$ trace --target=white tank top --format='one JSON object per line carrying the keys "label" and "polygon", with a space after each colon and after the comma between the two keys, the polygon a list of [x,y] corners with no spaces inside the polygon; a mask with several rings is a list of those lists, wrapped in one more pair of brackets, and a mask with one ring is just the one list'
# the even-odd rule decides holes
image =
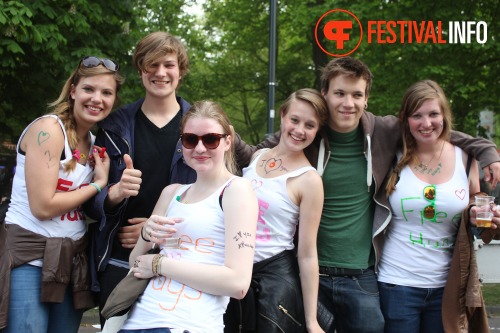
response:
{"label": "white tank top", "polygon": [[286,185],[289,178],[293,177],[297,177],[310,170],[316,170],[311,166],[303,167],[283,175],[271,178],[264,178],[259,176],[256,171],[256,164],[261,156],[267,149],[256,158],[252,162],[248,167],[243,169],[243,177],[249,179],[258,198],[259,210],[256,234],[256,246],[255,250],[254,263],[258,262],[271,257],[285,250],[290,250],[294,248],[293,240],[299,220],[299,207],[289,199]]}
{"label": "white tank top", "polygon": [[[188,330],[193,333],[223,332],[223,317],[230,297],[209,294],[195,289],[164,276],[160,276],[151,279],[144,293],[135,303],[122,329],[132,329],[169,328],[179,330]],[[208,198],[196,203],[182,203],[176,200],[172,200],[167,209],[167,216],[178,217],[183,217],[184,221],[176,225],[178,235],[181,239],[181,249],[162,249],[161,253],[171,258],[189,262],[194,262],[215,265],[224,265],[225,251],[225,232],[224,215],[219,202],[219,196],[222,190],[231,180],[229,180]],[[176,195],[181,195],[192,185],[184,185]]]}
{"label": "white tank top", "polygon": [[[87,186],[92,180],[94,173],[93,168],[89,164],[83,165],[76,163],[76,168],[68,174],[64,170],[64,165],[72,159],[72,153],[67,138],[66,132],[62,121],[55,115],[45,115],[35,120],[29,125],[26,128],[21,135],[17,145],[16,171],[13,181],[11,202],[6,217],[6,224],[16,224],[35,233],[48,237],[66,237],[76,240],[80,239],[86,232],[86,226],[84,214],[81,207],[76,207],[72,210],[63,214],[44,221],[38,220],[31,212],[27,194],[25,176],[25,155],[20,153],[20,144],[25,134],[29,128],[36,120],[46,117],[51,117],[57,119],[61,127],[64,134],[65,146],[64,151],[65,155],[65,159],[60,161],[59,166],[59,177],[56,192],[66,192],[75,190],[83,186]],[[95,137],[89,132],[91,140],[91,150],[93,146]]]}
{"label": "white tank top", "polygon": [[[389,197],[393,213],[392,219],[385,236],[385,242],[379,268],[378,280],[382,282],[400,285],[423,288],[439,288],[445,285],[450,267],[453,251],[462,211],[467,207],[469,199],[469,185],[462,159],[462,150],[455,146],[455,168],[452,178],[445,183],[437,185],[427,184],[416,177],[408,165],[401,172],[400,179],[395,190]],[[435,186],[435,201],[427,199],[424,195],[424,189],[429,186]],[[435,217],[430,212],[426,217],[424,213],[425,208],[435,206]]]}

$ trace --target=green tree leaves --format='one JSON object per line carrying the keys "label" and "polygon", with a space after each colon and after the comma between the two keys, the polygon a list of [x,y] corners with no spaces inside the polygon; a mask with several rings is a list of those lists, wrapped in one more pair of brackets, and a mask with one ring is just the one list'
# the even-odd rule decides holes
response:
{"label": "green tree leaves", "polygon": [[[127,80],[120,94],[123,102],[128,103],[142,96],[144,91],[138,75],[132,65],[133,48],[139,39],[153,31],[164,30],[178,36],[186,43],[190,57],[190,72],[183,80],[179,93],[190,102],[202,99],[212,99],[220,103],[230,116],[236,129],[248,142],[255,143],[261,141],[267,131],[269,76],[269,1],[228,0],[202,0],[204,15],[198,17],[190,8],[196,0],[126,0],[120,1],[98,0],[10,0],[0,2],[0,139],[9,137],[15,142],[25,125],[35,117],[46,112],[46,104],[56,98],[65,79],[84,55],[106,56],[118,61]],[[354,12],[364,26],[370,20],[387,20],[442,21],[446,30],[448,21],[485,21],[488,25],[488,42],[484,44],[369,44],[365,38],[357,51],[351,54],[369,65],[375,77],[368,108],[377,115],[394,114],[398,111],[404,91],[417,80],[434,79],[442,85],[451,102],[457,129],[476,135],[479,112],[485,108],[496,111],[500,89],[500,47],[498,41],[500,2],[496,0],[469,1],[465,0],[422,1],[408,0],[351,1],[339,0],[334,3],[321,0],[280,0],[277,6],[277,46],[275,111],[290,93],[305,86],[319,89],[319,69],[331,59],[317,47],[314,36],[315,22],[330,9],[341,8]],[[279,115],[276,113],[275,130],[279,125]]]}

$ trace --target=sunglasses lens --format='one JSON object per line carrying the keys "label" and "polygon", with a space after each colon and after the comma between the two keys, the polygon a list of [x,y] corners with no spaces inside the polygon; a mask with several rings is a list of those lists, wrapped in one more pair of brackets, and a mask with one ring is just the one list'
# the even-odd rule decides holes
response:
{"label": "sunglasses lens", "polygon": [[118,64],[117,64],[111,60],[107,59],[102,59],[104,66],[108,69],[112,71],[117,71],[119,67]]}
{"label": "sunglasses lens", "polygon": [[189,134],[184,133],[186,134],[182,134],[181,138],[181,142],[184,147],[188,149],[192,149],[195,148],[198,142],[198,136],[193,134]]}
{"label": "sunglasses lens", "polygon": [[202,136],[202,141],[204,145],[207,149],[215,149],[219,146],[220,140],[221,137],[214,134],[207,134]]}
{"label": "sunglasses lens", "polygon": [[434,206],[430,205],[429,205],[425,207],[424,210],[423,214],[425,218],[430,219],[434,218],[435,214],[435,210]]}
{"label": "sunglasses lens", "polygon": [[428,186],[427,185],[424,189],[424,195],[426,199],[430,200],[434,200],[435,198],[435,191],[434,187]]}
{"label": "sunglasses lens", "polygon": [[97,67],[101,62],[99,58],[92,56],[87,56],[89,57],[85,57],[82,61],[82,64],[87,68]]}

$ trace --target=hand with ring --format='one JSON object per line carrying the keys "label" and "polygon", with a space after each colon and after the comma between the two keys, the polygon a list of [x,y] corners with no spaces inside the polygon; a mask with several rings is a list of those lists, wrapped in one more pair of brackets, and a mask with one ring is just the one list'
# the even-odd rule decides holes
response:
{"label": "hand with ring", "polygon": [[135,277],[138,278],[144,279],[148,279],[154,276],[153,272],[152,271],[152,262],[154,255],[142,255],[137,257],[132,268],[132,271]]}
{"label": "hand with ring", "polygon": [[143,233],[148,236],[144,238],[147,241],[151,241],[160,245],[165,243],[169,239],[173,238],[177,230],[175,227],[176,224],[181,222],[185,219],[181,218],[169,217],[153,215],[145,222]]}

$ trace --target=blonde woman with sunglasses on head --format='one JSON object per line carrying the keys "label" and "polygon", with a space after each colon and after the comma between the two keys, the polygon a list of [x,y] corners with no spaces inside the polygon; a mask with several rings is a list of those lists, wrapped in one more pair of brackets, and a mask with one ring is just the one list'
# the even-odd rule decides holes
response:
{"label": "blonde woman with sunglasses on head", "polygon": [[[398,161],[388,181],[386,188],[392,210],[392,218],[385,234],[385,241],[379,268],[378,276],[381,306],[384,316],[386,333],[401,332],[414,333],[469,332],[465,308],[465,289],[459,294],[450,283],[462,277],[454,270],[455,262],[471,278],[467,288],[479,290],[479,279],[474,277],[475,263],[473,251],[467,255],[462,249],[472,249],[470,227],[474,220],[462,218],[462,213],[468,206],[470,196],[479,191],[478,165],[474,159],[468,167],[468,155],[448,141],[452,125],[452,115],[448,101],[441,87],[435,81],[425,80],[414,84],[405,93],[399,115],[402,128],[403,151],[398,154]],[[479,313],[485,314],[481,294],[476,292],[474,301],[481,324],[470,332],[489,332],[489,327]],[[457,301],[453,304],[442,302],[449,297],[456,297]],[[450,329],[449,322],[456,328]]]}
{"label": "blonde woman with sunglasses on head", "polygon": [[77,332],[84,310],[95,306],[90,290],[86,252],[87,243],[85,218],[80,205],[97,194],[107,183],[109,167],[109,158],[104,148],[94,146],[94,137],[90,130],[97,122],[108,116],[117,100],[117,94],[124,80],[118,71],[118,65],[111,60],[91,56],[83,58],[76,69],[67,80],[57,100],[50,104],[52,112],[33,121],[22,133],[17,148],[17,167],[13,182],[12,200],[6,215],[5,224],[0,227],[0,326],[2,333],[21,332],[42,333]]}

